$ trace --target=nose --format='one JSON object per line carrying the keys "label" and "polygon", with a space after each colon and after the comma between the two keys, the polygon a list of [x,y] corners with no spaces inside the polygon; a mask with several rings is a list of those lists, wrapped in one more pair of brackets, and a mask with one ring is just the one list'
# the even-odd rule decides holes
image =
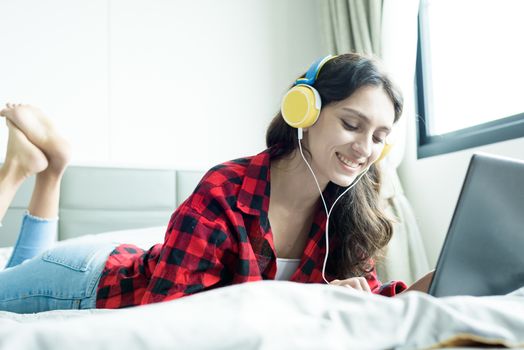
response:
{"label": "nose", "polygon": [[352,149],[356,152],[359,157],[367,158],[371,155],[372,147],[372,135],[366,135],[362,134],[353,142],[352,147]]}

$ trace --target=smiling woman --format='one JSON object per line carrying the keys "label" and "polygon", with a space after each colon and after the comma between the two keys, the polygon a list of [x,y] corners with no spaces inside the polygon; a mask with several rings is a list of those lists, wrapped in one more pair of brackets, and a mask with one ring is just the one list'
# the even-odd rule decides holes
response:
{"label": "smiling woman", "polygon": [[[391,223],[380,208],[378,194],[380,187],[380,171],[374,163],[379,157],[385,145],[381,142],[402,113],[402,96],[380,67],[379,63],[368,57],[355,54],[347,54],[328,59],[316,74],[316,79],[312,85],[317,90],[323,104],[317,122],[304,130],[304,147],[308,155],[313,173],[317,175],[320,189],[325,193],[330,204],[353,183],[354,188],[340,198],[329,219],[334,248],[329,246],[329,253],[334,255],[327,263],[328,273],[338,279],[346,279],[358,276],[374,276],[373,258],[390,240],[392,233]],[[273,212],[271,204],[269,210],[271,226],[275,227],[276,223],[271,216],[281,216],[282,210],[299,222],[306,220],[313,209],[306,211],[300,210],[307,204],[311,208],[318,208],[320,199],[315,183],[297,149],[299,144],[299,133],[285,122],[281,112],[273,119],[266,136],[267,147],[277,148],[271,168],[272,175],[271,195],[279,198],[283,205]],[[278,225],[295,232],[286,221]],[[358,176],[360,181],[354,183]]]}
{"label": "smiling woman", "polygon": [[[317,61],[306,74],[307,80],[299,79],[296,84],[310,90],[318,110],[311,114],[308,123],[290,126],[283,117],[287,100],[266,131],[267,149],[256,155],[219,164],[206,173],[191,196],[177,208],[168,224],[164,242],[145,250],[131,244],[63,245],[49,249],[47,242],[29,251],[15,247],[9,268],[0,273],[0,309],[17,312],[36,312],[59,308],[119,308],[170,300],[227,285],[270,279],[283,279],[306,283],[327,283],[392,296],[406,289],[403,282],[380,283],[375,273],[374,259],[392,236],[392,222],[382,211],[379,199],[380,171],[376,163],[384,148],[384,140],[402,112],[402,97],[374,60],[357,54],[346,54]],[[54,130],[39,111],[29,106],[9,105],[0,113],[9,120],[11,130],[27,140],[49,162],[46,169],[33,169],[39,178],[48,179],[60,154],[55,148],[64,144],[55,142],[53,152],[37,137],[39,129]],[[37,231],[42,235],[53,236],[57,218],[35,217],[31,206],[18,241],[23,243]],[[49,203],[49,212],[53,213],[61,172],[51,182],[42,181],[33,194],[33,201]],[[9,172],[10,177],[0,178],[1,193],[14,193],[26,175]],[[0,174],[5,174],[17,164],[6,161]],[[0,205],[8,204],[10,197],[2,196]],[[46,289],[45,296],[38,292],[44,285]],[[69,288],[72,280],[77,288]],[[11,152],[5,159],[13,159]],[[293,108],[306,111],[310,108]],[[58,278],[67,273],[68,278]],[[40,254],[42,258],[31,258]]]}
{"label": "smiling woman", "polygon": [[[379,157],[383,149],[386,136],[393,126],[395,115],[393,103],[381,86],[363,86],[342,101],[333,102],[323,108],[318,122],[313,126],[305,130],[306,138],[304,142],[305,147],[310,150],[313,161],[312,166],[316,174],[324,178],[320,181],[324,188],[330,180],[341,187],[348,187],[361,172],[375,162]],[[340,163],[345,167],[347,171],[337,172]],[[335,156],[342,162],[334,162],[328,154]],[[332,171],[332,174],[327,174],[326,171]]]}

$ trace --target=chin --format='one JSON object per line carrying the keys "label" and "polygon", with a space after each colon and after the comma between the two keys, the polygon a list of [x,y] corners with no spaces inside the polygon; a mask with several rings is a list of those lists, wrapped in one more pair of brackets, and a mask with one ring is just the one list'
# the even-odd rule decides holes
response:
{"label": "chin", "polygon": [[357,177],[358,176],[348,177],[340,177],[340,176],[332,179],[331,182],[341,187],[347,187],[351,185]]}

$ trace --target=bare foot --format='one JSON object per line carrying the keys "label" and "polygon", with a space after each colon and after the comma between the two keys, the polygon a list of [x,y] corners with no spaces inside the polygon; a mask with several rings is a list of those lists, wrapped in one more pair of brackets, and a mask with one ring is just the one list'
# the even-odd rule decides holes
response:
{"label": "bare foot", "polygon": [[26,135],[30,142],[40,149],[45,155],[49,163],[49,166],[46,172],[50,172],[56,174],[62,174],[70,159],[70,146],[66,139],[59,135],[52,123],[38,108],[29,105],[17,104],[12,104],[8,103],[5,108],[0,111],[0,116],[5,117],[14,124]]}
{"label": "bare foot", "polygon": [[2,167],[4,169],[8,169],[14,173],[16,177],[22,180],[34,174],[44,171],[48,167],[48,162],[43,152],[30,142],[23,132],[20,130],[8,120],[6,120],[9,130],[7,150],[5,161]]}

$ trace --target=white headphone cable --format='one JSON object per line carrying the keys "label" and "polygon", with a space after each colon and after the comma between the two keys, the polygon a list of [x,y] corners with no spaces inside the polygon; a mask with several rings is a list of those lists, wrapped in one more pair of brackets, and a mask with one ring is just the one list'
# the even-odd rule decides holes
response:
{"label": "white headphone cable", "polygon": [[330,283],[325,276],[325,271],[328,257],[329,253],[329,221],[330,215],[334,207],[340,198],[356,185],[369,169],[371,164],[367,167],[349,187],[341,194],[337,198],[333,203],[329,211],[321,189],[317,179],[310,165],[306,159],[303,153],[301,142],[302,138],[302,128],[298,128],[298,142],[300,153],[302,157],[310,171],[313,176],[321,197],[327,217],[326,220],[326,228],[325,232],[326,246],[326,251],[323,264],[322,271],[322,277],[326,283]]}

